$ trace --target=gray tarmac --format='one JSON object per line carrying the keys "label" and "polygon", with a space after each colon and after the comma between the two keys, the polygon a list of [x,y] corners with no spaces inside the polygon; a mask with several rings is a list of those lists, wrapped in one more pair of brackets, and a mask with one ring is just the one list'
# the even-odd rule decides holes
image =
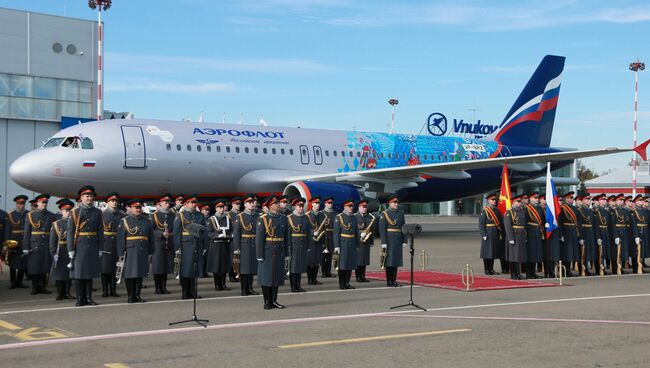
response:
{"label": "gray tarmac", "polygon": [[[468,292],[419,287],[413,289],[415,302],[426,308],[426,312],[413,308],[389,309],[409,301],[409,287],[389,288],[379,281],[363,284],[352,283],[358,289],[341,291],[335,278],[322,279],[324,286],[303,285],[308,293],[292,294],[286,285],[280,289],[279,302],[287,306],[284,310],[263,311],[261,296],[240,297],[237,285],[229,284],[233,291],[215,292],[211,278],[200,280],[199,292],[203,297],[197,304],[198,317],[210,319],[207,329],[191,323],[170,327],[168,323],[192,317],[192,301],[180,301],[180,287],[170,279],[172,295],[153,295],[153,280],[143,292],[146,304],[126,304],[123,289],[121,298],[95,298],[100,306],[75,308],[72,301],[57,302],[52,295],[32,297],[28,289],[8,290],[8,272],[7,268],[0,277],[0,360],[4,367],[287,367],[565,367],[650,367],[650,275],[629,275],[568,279],[569,286]],[[430,254],[429,269],[458,273],[469,263],[477,275],[482,274],[476,218],[449,218],[411,217],[406,221],[422,223],[424,232],[416,240],[417,253],[424,249]],[[378,268],[379,246],[374,246],[371,269]]]}

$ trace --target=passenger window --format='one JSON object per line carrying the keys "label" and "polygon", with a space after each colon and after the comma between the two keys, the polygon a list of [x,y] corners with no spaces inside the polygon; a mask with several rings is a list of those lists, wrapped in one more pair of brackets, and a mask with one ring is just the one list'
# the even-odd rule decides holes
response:
{"label": "passenger window", "polygon": [[281,154],[284,155],[285,155],[285,149],[282,148],[280,151]]}
{"label": "passenger window", "polygon": [[325,150],[325,156],[328,157],[329,157],[329,151],[327,150]]}
{"label": "passenger window", "polygon": [[382,160],[385,156],[383,152],[380,153],[380,157]]}
{"label": "passenger window", "polygon": [[216,147],[216,152],[221,152],[221,147],[219,146]]}
{"label": "passenger window", "polygon": [[392,157],[391,153],[388,153],[388,159],[391,159]]}
{"label": "passenger window", "polygon": [[229,153],[230,153],[231,149],[231,147],[230,146],[226,146],[226,152]]}
{"label": "passenger window", "polygon": [[359,151],[357,151],[357,157],[361,157],[361,152]]}
{"label": "passenger window", "polygon": [[294,155],[294,150],[293,149],[289,149],[289,153],[290,155]]}
{"label": "passenger window", "polygon": [[263,148],[263,154],[267,154],[267,148]]}
{"label": "passenger window", "polygon": [[341,151],[341,157],[345,157],[345,151]]}
{"label": "passenger window", "polygon": [[175,146],[177,147],[177,151],[181,151],[181,146],[182,145],[178,144]]}
{"label": "passenger window", "polygon": [[210,145],[209,144],[206,148],[208,152],[211,152],[212,150]]}
{"label": "passenger window", "polygon": [[247,155],[249,152],[249,148],[247,147],[246,146],[244,150]]}
{"label": "passenger window", "polygon": [[235,147],[235,151],[236,153],[240,153],[240,148],[239,147]]}
{"label": "passenger window", "polygon": [[337,157],[337,153],[338,155],[337,151],[333,151],[333,156],[336,157]]}
{"label": "passenger window", "polygon": [[201,152],[201,146],[199,145],[197,145],[197,151],[200,152]]}
{"label": "passenger window", "polygon": [[272,154],[275,155],[276,153],[276,149],[274,148],[272,148]]}
{"label": "passenger window", "polygon": [[188,144],[187,147],[187,151],[191,151],[191,145]]}
{"label": "passenger window", "polygon": [[169,152],[171,149],[171,144],[166,144],[166,148]]}
{"label": "passenger window", "polygon": [[254,153],[257,154],[258,154],[258,148],[256,147],[254,147]]}

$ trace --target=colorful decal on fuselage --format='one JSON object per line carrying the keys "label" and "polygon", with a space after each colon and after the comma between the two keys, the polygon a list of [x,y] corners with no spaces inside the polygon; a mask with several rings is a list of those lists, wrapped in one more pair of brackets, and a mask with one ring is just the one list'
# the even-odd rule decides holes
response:
{"label": "colorful decal on fuselage", "polygon": [[[416,135],[409,135],[378,133],[347,132],[347,144],[348,152],[342,152],[343,164],[338,168],[338,172],[345,172],[366,170],[447,162],[462,161],[489,158],[491,153],[496,152],[499,143],[492,141],[484,141],[475,139],[455,137],[435,137]],[[349,152],[360,152],[360,155],[349,156]]]}

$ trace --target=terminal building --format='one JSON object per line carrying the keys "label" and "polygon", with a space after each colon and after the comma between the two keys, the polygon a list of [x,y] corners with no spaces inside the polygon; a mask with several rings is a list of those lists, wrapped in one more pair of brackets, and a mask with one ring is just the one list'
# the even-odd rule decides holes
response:
{"label": "terminal building", "polygon": [[[13,182],[8,175],[9,166],[17,157],[42,145],[43,140],[47,139],[60,129],[62,117],[87,119],[95,116],[96,109],[97,71],[97,23],[92,21],[0,8],[0,97],[0,145],[3,149],[0,160],[0,209],[13,208],[12,198],[20,193],[32,197],[34,193],[26,191]],[[51,203],[50,210],[55,209]]]}
{"label": "terminal building", "polygon": [[[632,166],[627,166],[585,182],[585,186],[588,193],[593,196],[597,194],[604,193],[608,195],[613,195],[621,193],[627,195],[632,195],[633,190],[632,186],[633,170]],[[650,195],[650,166],[648,161],[639,161],[637,168],[637,183],[636,194]]]}

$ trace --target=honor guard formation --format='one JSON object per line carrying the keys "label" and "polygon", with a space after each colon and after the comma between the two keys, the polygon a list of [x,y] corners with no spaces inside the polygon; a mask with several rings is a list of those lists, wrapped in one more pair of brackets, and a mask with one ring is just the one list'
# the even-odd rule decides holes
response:
{"label": "honor guard formation", "polygon": [[[403,266],[402,249],[407,244],[401,230],[405,222],[403,212],[398,209],[399,198],[392,194],[386,201],[386,211],[369,213],[368,201],[344,200],[342,213],[335,213],[333,197],[322,198],[314,197],[310,199],[272,195],[262,200],[253,194],[201,204],[197,195],[163,194],[155,200],[156,210],[150,214],[143,213],[144,202],[138,198],[122,202],[118,193],[108,193],[105,198],[106,207],[103,211],[95,207],[96,191],[89,184],[78,191],[77,204],[67,198],[57,201],[58,215],[46,210],[51,195],[41,193],[31,201],[31,211],[25,209],[28,196],[20,195],[14,198],[15,209],[9,213],[0,210],[0,241],[3,245],[1,256],[10,269],[10,289],[25,288],[24,281],[27,277],[32,283],[32,294],[51,294],[47,287],[51,278],[56,286],[56,300],[76,299],[76,306],[97,305],[93,297],[93,281],[101,279],[102,297],[118,297],[119,284],[125,285],[127,303],[142,303],[143,280],[153,273],[156,294],[171,294],[167,287],[169,279],[176,280],[181,286],[181,299],[199,298],[197,279],[212,274],[215,291],[230,290],[227,281],[240,283],[241,295],[257,295],[254,280],[264,296],[264,309],[286,308],[277,301],[278,289],[288,278],[292,293],[306,292],[302,285],[302,275],[307,274],[307,284],[313,286],[322,285],[318,277],[338,277],[340,289],[355,289],[351,284],[352,270],[358,283],[366,283],[366,267],[371,264],[370,250],[378,236],[381,244],[381,268],[386,270],[387,286],[396,287],[397,268]],[[486,226],[491,229],[484,248],[495,248],[488,256],[500,259],[504,249],[491,237],[501,237],[501,219],[495,215]]]}
{"label": "honor guard formation", "polygon": [[542,278],[537,272],[543,273],[545,278],[559,277],[559,271],[565,277],[635,273],[642,274],[647,266],[644,260],[650,256],[650,220],[648,204],[650,197],[617,195],[575,196],[573,191],[559,196],[560,203],[557,229],[547,234],[546,211],[546,197],[534,192],[527,195],[523,194],[512,198],[512,208],[507,210],[503,218],[497,207],[497,193],[487,196],[488,204],[481,213],[479,219],[479,230],[481,238],[480,256],[483,260],[485,275],[498,275],[494,268],[494,259],[500,259],[501,273],[510,273],[511,279],[535,279]]}

